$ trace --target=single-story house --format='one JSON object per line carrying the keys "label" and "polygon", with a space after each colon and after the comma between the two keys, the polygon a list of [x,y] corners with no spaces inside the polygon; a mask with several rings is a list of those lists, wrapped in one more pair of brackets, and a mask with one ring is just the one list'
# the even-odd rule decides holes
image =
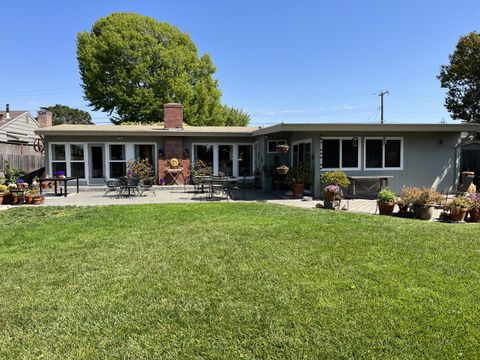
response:
{"label": "single-story house", "polygon": [[[431,187],[441,191],[455,189],[459,181],[462,138],[480,132],[480,125],[468,124],[351,124],[327,123],[309,124],[283,123],[266,127],[196,127],[183,125],[183,109],[181,104],[164,104],[164,126],[138,125],[62,125],[38,129],[36,133],[43,136],[46,147],[46,167],[49,174],[62,169],[69,175],[80,177],[85,184],[102,184],[105,178],[114,178],[125,174],[129,159],[152,158],[157,179],[164,178],[169,159],[178,158],[184,170],[184,175],[188,176],[190,165],[199,159],[211,165],[214,174],[222,173],[237,177],[250,177],[259,174],[263,188],[270,188],[272,182],[263,169],[274,164],[295,164],[301,162],[309,164],[315,172],[311,191],[316,197],[323,193],[319,175],[326,170],[340,169],[353,177],[376,178],[387,177],[391,189],[398,193],[403,186]],[[290,148],[287,154],[278,153],[276,149],[278,144],[288,144]]]}

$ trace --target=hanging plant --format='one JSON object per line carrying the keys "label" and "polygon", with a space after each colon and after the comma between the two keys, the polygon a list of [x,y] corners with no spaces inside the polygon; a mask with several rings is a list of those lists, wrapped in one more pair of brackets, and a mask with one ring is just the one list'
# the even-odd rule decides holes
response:
{"label": "hanging plant", "polygon": [[282,165],[276,168],[276,172],[279,174],[286,175],[288,173],[289,169],[290,168],[285,165]]}
{"label": "hanging plant", "polygon": [[282,153],[288,153],[289,147],[288,145],[284,144],[279,144],[278,146],[277,144],[276,150],[277,152]]}

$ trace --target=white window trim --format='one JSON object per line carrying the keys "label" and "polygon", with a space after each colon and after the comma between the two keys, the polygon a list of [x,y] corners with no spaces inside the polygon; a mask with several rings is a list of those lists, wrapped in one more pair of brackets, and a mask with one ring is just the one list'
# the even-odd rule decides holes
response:
{"label": "white window trim", "polygon": [[[77,142],[53,142],[49,144],[50,157],[49,155],[49,174],[53,175],[53,163],[62,162],[66,162],[66,167],[67,177],[72,177],[71,168],[71,162],[78,163],[83,162],[85,167],[84,172],[84,177],[78,179],[84,180],[88,179],[89,174],[88,167],[88,152],[87,143]],[[84,157],[83,161],[79,160],[71,160],[71,152],[70,145],[83,145]],[[53,145],[64,145],[65,149],[65,160],[53,160]]]}
{"label": "white window trim", "polygon": [[291,163],[293,166],[294,160],[294,153],[293,149],[295,145],[304,144],[310,144],[310,165],[314,164],[313,163],[312,157],[313,153],[312,140],[311,138],[309,139],[305,139],[294,141],[292,142],[291,147]]}
{"label": "white window trim", "polygon": [[[394,171],[403,170],[404,168],[403,164],[404,162],[404,137],[365,137],[363,142],[364,160],[364,170],[367,171],[390,171],[390,170]],[[382,168],[367,168],[366,159],[366,140],[382,140]],[[385,167],[385,140],[400,140],[400,167]]]}
{"label": "white window trim", "polygon": [[[323,171],[333,171],[337,170],[350,171],[357,171],[361,170],[361,162],[362,146],[362,142],[360,137],[352,136],[347,137],[322,137],[321,139],[322,161],[323,164],[323,140],[340,140],[339,153],[339,168],[327,168],[321,167],[320,170]],[[357,161],[358,167],[342,167],[342,152],[343,150],[341,140],[352,140],[356,137],[358,140],[358,149],[357,153],[358,157]]]}
{"label": "white window trim", "polygon": [[269,151],[269,146],[270,142],[276,142],[278,147],[278,142],[283,142],[288,145],[288,141],[285,139],[268,139],[267,142],[267,154],[278,154],[278,152],[276,151]]}
{"label": "white window trim", "polygon": [[[232,166],[232,174],[234,178],[239,178],[238,153],[238,146],[252,146],[252,174],[254,174],[256,169],[255,148],[254,143],[217,143],[209,142],[207,143],[191,143],[191,165],[195,164],[195,152],[194,150],[195,146],[200,145],[209,146],[207,145],[213,146],[213,174],[218,175],[219,170],[219,166],[218,147],[224,145],[233,146],[233,158],[237,158],[237,161],[233,161]],[[245,177],[248,179],[253,179],[254,175]]]}

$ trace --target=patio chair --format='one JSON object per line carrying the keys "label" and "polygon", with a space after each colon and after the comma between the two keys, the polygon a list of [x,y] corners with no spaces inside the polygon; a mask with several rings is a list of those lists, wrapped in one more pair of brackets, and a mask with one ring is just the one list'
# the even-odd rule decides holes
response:
{"label": "patio chair", "polygon": [[103,196],[106,197],[108,193],[113,192],[118,192],[118,180],[116,179],[112,179],[104,178],[104,181],[107,188]]}
{"label": "patio chair", "polygon": [[138,191],[139,195],[143,195],[145,192],[150,191],[152,192],[155,197],[156,195],[156,194],[153,188],[153,184],[151,180],[140,180],[138,187]]}

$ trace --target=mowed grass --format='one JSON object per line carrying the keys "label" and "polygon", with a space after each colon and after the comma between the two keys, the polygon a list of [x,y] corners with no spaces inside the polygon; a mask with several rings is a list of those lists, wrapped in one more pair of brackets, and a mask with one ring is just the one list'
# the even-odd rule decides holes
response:
{"label": "mowed grass", "polygon": [[480,358],[480,224],[454,225],[318,210],[306,210],[263,204],[230,204],[183,204],[72,208],[19,208],[0,213],[0,359],[142,358],[390,358]]}

